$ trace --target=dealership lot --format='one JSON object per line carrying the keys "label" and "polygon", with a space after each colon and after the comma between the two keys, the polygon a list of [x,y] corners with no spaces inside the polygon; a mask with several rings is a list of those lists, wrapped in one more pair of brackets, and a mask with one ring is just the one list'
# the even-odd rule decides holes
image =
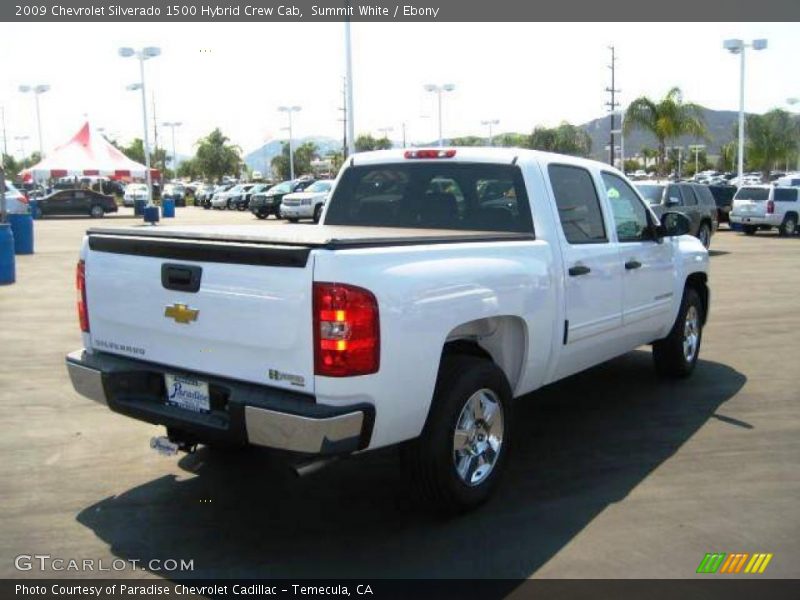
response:
{"label": "dealership lot", "polygon": [[[162,430],[114,414],[73,392],[62,363],[64,354],[81,346],[74,306],[74,266],[82,233],[87,227],[138,224],[124,208],[118,215],[95,221],[68,218],[36,221],[37,255],[17,257],[17,284],[0,289],[0,448],[5,459],[0,467],[0,573],[3,577],[84,575],[75,571],[16,571],[13,557],[24,553],[79,560],[138,561],[136,576],[197,577],[692,577],[705,552],[769,552],[775,555],[763,577],[798,577],[800,560],[800,479],[800,397],[797,371],[800,281],[796,274],[800,241],[765,232],[749,238],[723,229],[712,239],[712,310],[697,371],[691,379],[677,383],[657,380],[651,367],[650,352],[645,348],[521,399],[516,448],[501,492],[484,508],[459,519],[438,520],[413,502],[395,452],[390,450],[346,461],[298,481],[281,463],[261,452],[216,456],[202,449],[194,455],[165,459],[148,448],[149,438]],[[250,213],[179,209],[177,223],[249,223],[268,228],[276,221],[256,221]],[[159,571],[168,560],[193,561],[192,572]],[[104,575],[131,575],[129,562],[125,569]]]}

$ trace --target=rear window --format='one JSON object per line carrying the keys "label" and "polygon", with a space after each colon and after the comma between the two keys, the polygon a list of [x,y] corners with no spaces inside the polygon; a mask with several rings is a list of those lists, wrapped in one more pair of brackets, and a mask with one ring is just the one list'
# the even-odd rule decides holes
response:
{"label": "rear window", "polygon": [[774,195],[774,201],[783,202],[796,202],[798,198],[798,190],[789,188],[775,188]]}
{"label": "rear window", "polygon": [[436,160],[429,163],[406,163],[356,166],[346,169],[335,189],[325,220],[326,224],[483,231],[532,232],[533,228],[529,205],[519,168],[511,165],[451,163]]}
{"label": "rear window", "polygon": [[751,187],[742,187],[737,192],[734,198],[736,200],[742,199],[756,201],[764,201],[768,199],[769,193],[769,188]]}
{"label": "rear window", "polygon": [[637,184],[636,187],[642,196],[649,204],[654,205],[660,204],[662,200],[664,188],[665,186],[661,185],[647,184]]}

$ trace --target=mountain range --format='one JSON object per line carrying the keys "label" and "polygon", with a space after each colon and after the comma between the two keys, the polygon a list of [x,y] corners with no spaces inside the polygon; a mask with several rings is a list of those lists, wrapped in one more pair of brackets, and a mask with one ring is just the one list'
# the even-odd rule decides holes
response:
{"label": "mountain range", "polygon": [[[702,108],[702,116],[708,130],[708,140],[697,140],[692,136],[683,136],[670,144],[687,147],[692,144],[705,144],[709,155],[718,155],[720,147],[733,139],[738,116],[736,111],[717,110]],[[609,115],[578,125],[588,133],[592,141],[591,158],[606,160],[608,151],[605,149],[609,142],[610,120]],[[244,156],[244,161],[251,169],[268,173],[271,160],[280,153],[284,140],[273,140]],[[640,153],[643,147],[656,148],[656,140],[648,132],[636,129],[625,137],[625,156],[631,156]],[[324,136],[308,136],[294,140],[297,145],[310,141],[316,145],[322,157],[341,150],[342,140]],[[401,142],[393,141],[394,147],[399,147]],[[436,145],[433,141],[425,145]]]}

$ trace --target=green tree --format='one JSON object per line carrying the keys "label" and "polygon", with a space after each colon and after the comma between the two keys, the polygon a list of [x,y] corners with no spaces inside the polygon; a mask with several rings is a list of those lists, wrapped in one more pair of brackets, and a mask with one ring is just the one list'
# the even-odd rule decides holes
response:
{"label": "green tree", "polygon": [[466,136],[464,137],[457,137],[450,140],[451,145],[456,146],[462,147],[477,146],[483,146],[488,144],[487,139],[476,136]]}
{"label": "green tree", "polygon": [[588,156],[591,151],[591,138],[588,133],[581,128],[564,121],[554,128],[536,127],[529,137],[526,146],[533,149],[578,156]]}
{"label": "green tree", "polygon": [[[319,156],[316,145],[312,142],[308,141],[294,148],[294,171],[295,177],[311,173],[311,161]],[[289,148],[288,143],[282,143],[282,152],[271,160],[271,166],[273,171],[280,180],[290,179]]]}
{"label": "green tree", "polygon": [[748,167],[761,172],[763,181],[768,182],[771,169],[780,168],[793,158],[798,147],[798,125],[787,111],[780,109],[775,109],[762,115],[748,115],[745,128],[747,137],[747,141],[745,151]]}
{"label": "green tree", "polygon": [[[115,143],[112,143],[125,154],[129,158],[141,164],[145,164],[144,145],[141,138],[134,138],[128,146],[120,147]],[[157,148],[150,151],[150,164],[152,168],[158,168],[162,165],[166,165],[166,150],[162,148]],[[166,175],[167,168],[162,169]]]}
{"label": "green tree", "polygon": [[195,158],[197,170],[210,180],[219,181],[226,175],[237,175],[241,164],[240,149],[229,143],[229,139],[217,127],[207,136],[197,142],[197,150]]}
{"label": "green tree", "polygon": [[494,136],[493,142],[495,146],[504,147],[520,147],[524,148],[529,147],[529,136],[525,134],[515,133],[504,133]]}
{"label": "green tree", "polygon": [[391,141],[386,138],[375,138],[369,134],[361,134],[356,137],[354,144],[356,152],[363,152],[367,151],[391,149],[392,145]]}
{"label": "green tree", "polygon": [[677,87],[673,87],[661,100],[655,101],[645,96],[641,96],[633,101],[625,112],[624,123],[624,130],[626,134],[635,129],[642,129],[653,135],[657,141],[657,169],[660,174],[666,174],[666,151],[667,143],[684,135],[691,135],[703,138],[707,137],[707,131],[702,118],[701,108],[696,104],[684,102],[681,90]]}

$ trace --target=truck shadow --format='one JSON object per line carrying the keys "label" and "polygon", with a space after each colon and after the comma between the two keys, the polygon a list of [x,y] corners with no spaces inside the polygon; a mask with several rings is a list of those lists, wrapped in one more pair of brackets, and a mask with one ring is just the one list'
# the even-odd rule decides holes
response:
{"label": "truck shadow", "polygon": [[[519,400],[515,450],[502,486],[491,502],[477,511],[451,520],[434,516],[415,504],[395,449],[387,449],[351,459],[299,480],[265,452],[248,452],[238,456],[217,455],[203,449],[180,460],[187,477],[163,476],[87,507],[76,518],[108,544],[115,557],[144,561],[169,558],[194,560],[194,572],[165,574],[169,577],[372,578],[440,577],[445,578],[524,578],[535,572],[608,506],[623,499],[656,468],[667,460],[744,385],[747,377],[726,365],[701,360],[692,379],[676,382],[660,380],[652,372],[650,352],[639,350],[539,391]],[[749,424],[732,424],[743,432]]]}

